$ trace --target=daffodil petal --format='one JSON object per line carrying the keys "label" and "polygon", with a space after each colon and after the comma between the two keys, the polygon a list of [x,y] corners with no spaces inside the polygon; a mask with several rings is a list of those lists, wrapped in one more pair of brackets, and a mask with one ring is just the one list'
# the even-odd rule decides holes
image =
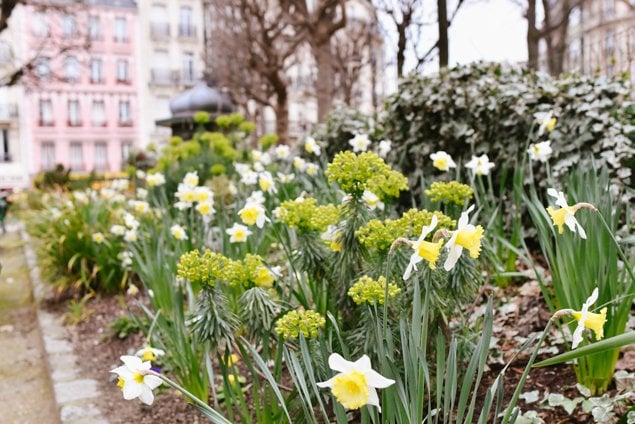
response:
{"label": "daffodil petal", "polygon": [[147,405],[152,405],[152,404],[154,400],[154,395],[152,391],[149,387],[145,386],[143,386],[141,392],[138,397],[141,401]]}
{"label": "daffodil petal", "polygon": [[355,363],[345,360],[339,353],[332,353],[329,357],[328,362],[329,366],[332,370],[344,373],[348,372],[353,369],[354,369],[353,364]]}
{"label": "daffodil petal", "polygon": [[136,370],[141,369],[143,363],[141,359],[136,356],[125,355],[120,357],[121,360],[125,365],[127,367],[131,370]]}
{"label": "daffodil petal", "polygon": [[446,260],[444,264],[444,269],[447,271],[451,271],[449,270],[453,269],[461,255],[463,249],[462,247],[457,245],[453,245],[450,250]]}
{"label": "daffodil petal", "polygon": [[373,387],[369,387],[369,390],[368,405],[372,405],[377,407],[379,412],[381,412],[381,409],[377,392]]}
{"label": "daffodil petal", "polygon": [[162,380],[158,377],[154,375],[145,375],[144,378],[144,384],[150,388],[152,390],[156,388],[162,384]]}
{"label": "daffodil petal", "polygon": [[125,400],[130,400],[136,398],[140,396],[143,390],[144,386],[142,383],[138,383],[133,380],[126,380],[123,387],[123,396]]}
{"label": "daffodil petal", "polygon": [[318,382],[316,383],[318,387],[323,388],[332,388],[335,377],[332,378],[324,382]]}
{"label": "daffodil petal", "polygon": [[396,382],[391,379],[385,377],[380,374],[371,368],[364,372],[366,378],[367,384],[372,387],[377,388],[385,388],[390,386]]}

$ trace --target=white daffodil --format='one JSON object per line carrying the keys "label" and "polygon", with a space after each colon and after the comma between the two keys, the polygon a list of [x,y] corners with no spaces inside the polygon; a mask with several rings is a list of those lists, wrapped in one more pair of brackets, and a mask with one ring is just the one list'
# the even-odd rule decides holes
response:
{"label": "white daffodil", "polygon": [[381,411],[378,394],[376,388],[386,388],[395,383],[395,381],[384,377],[372,369],[371,362],[368,356],[364,355],[355,362],[346,361],[340,354],[332,353],[329,357],[329,368],[340,373],[325,382],[317,383],[318,387],[323,388],[330,388],[335,399],[347,409],[358,409],[365,405],[374,405]]}
{"label": "white daffodil", "polygon": [[310,176],[314,176],[318,174],[319,168],[317,164],[313,163],[307,163],[306,165],[305,172]]}
{"label": "white daffodil", "polygon": [[289,146],[285,145],[279,145],[274,148],[274,156],[278,159],[283,160],[287,160],[290,156],[290,150]]}
{"label": "white daffodil", "polygon": [[262,172],[265,170],[265,166],[260,162],[254,162],[253,165],[253,170],[258,173]]}
{"label": "white daffodil", "polygon": [[139,358],[135,356],[121,356],[120,358],[125,364],[110,371],[118,375],[118,386],[122,388],[124,399],[129,400],[138,398],[144,403],[148,405],[152,405],[154,398],[153,390],[162,384],[162,380],[151,372],[151,363],[148,361],[144,362]]}
{"label": "white daffodil", "polygon": [[456,230],[452,232],[452,236],[445,247],[449,252],[446,260],[444,264],[444,268],[447,272],[453,269],[461,255],[464,248],[468,249],[471,258],[479,258],[481,247],[481,243],[484,231],[483,227],[479,225],[475,226],[469,223],[469,215],[473,210],[475,206],[473,204],[468,210],[462,213]]}
{"label": "white daffodil", "polygon": [[192,172],[188,172],[185,176],[182,183],[191,188],[197,187],[199,183],[199,179],[198,175],[196,171]]}
{"label": "white daffodil", "polygon": [[473,155],[471,159],[468,163],[466,163],[465,167],[472,170],[476,175],[489,175],[490,171],[495,165],[493,162],[490,162],[488,156],[484,154],[478,157]]}
{"label": "white daffodil", "polygon": [[137,170],[135,174],[137,179],[138,179],[142,180],[146,178],[146,173],[142,170]]}
{"label": "white daffodil", "polygon": [[205,202],[203,202],[198,204],[196,207],[196,211],[203,216],[209,216],[215,213],[214,206],[213,202],[209,201]]}
{"label": "white daffodil", "polygon": [[105,238],[105,237],[102,232],[97,232],[92,234],[92,239],[95,243],[100,244],[104,242]]}
{"label": "white daffodil", "polygon": [[528,151],[529,156],[531,160],[537,160],[544,163],[548,161],[551,156],[553,152],[551,145],[551,141],[546,141],[530,145]]}
{"label": "white daffodil", "polygon": [[417,264],[424,260],[428,261],[430,269],[435,269],[437,260],[438,260],[443,240],[439,240],[437,243],[425,241],[425,238],[435,229],[438,222],[437,216],[433,214],[430,225],[422,227],[421,234],[417,241],[411,244],[411,246],[414,252],[411,256],[410,261],[404,273],[403,278],[405,281],[409,278],[413,270],[417,270]]}
{"label": "white daffodil", "polygon": [[125,213],[124,216],[124,222],[127,228],[134,229],[138,228],[139,224],[139,223],[134,216],[129,213]]}
{"label": "white daffodil", "polygon": [[247,185],[253,185],[257,184],[258,180],[258,173],[250,170],[242,175],[240,182],[244,184]]}
{"label": "white daffodil", "polygon": [[124,240],[127,242],[136,242],[137,240],[137,234],[135,229],[131,229],[126,231],[124,236]]}
{"label": "white daffodil", "polygon": [[144,214],[148,212],[150,209],[148,202],[142,201],[136,201],[136,200],[132,202],[132,206],[135,211],[136,212],[140,214]]}
{"label": "white daffodil", "polygon": [[383,140],[379,142],[378,151],[378,153],[380,157],[385,158],[391,150],[392,149],[391,142],[390,140]]}
{"label": "white daffodil", "polygon": [[557,119],[553,115],[553,111],[546,112],[535,112],[534,117],[539,125],[538,134],[541,137],[545,132],[549,132],[553,131],[557,123]]}
{"label": "white daffodil", "polygon": [[572,336],[572,349],[576,349],[583,340],[584,328],[592,329],[595,334],[597,340],[601,340],[604,337],[603,328],[606,322],[607,308],[605,307],[601,309],[600,313],[589,312],[589,308],[596,302],[599,296],[599,289],[596,287],[589,298],[584,303],[581,311],[577,311],[570,309],[565,309],[557,311],[554,315],[555,318],[565,315],[569,315],[574,317],[578,321],[578,325]]}
{"label": "white daffodil", "polygon": [[246,173],[251,171],[251,167],[247,164],[241,163],[235,163],[234,166],[235,171],[241,176],[241,177],[245,175]]}
{"label": "white daffodil", "polygon": [[232,227],[226,230],[226,232],[230,237],[230,243],[240,243],[245,242],[252,233],[246,226],[236,223]]}
{"label": "white daffodil", "polygon": [[166,181],[164,176],[162,173],[156,172],[157,173],[148,174],[146,177],[146,183],[147,183],[149,187],[161,186],[161,185],[165,184]]}
{"label": "white daffodil", "polygon": [[238,213],[242,220],[245,224],[250,226],[255,224],[259,228],[263,228],[265,223],[270,221],[265,214],[265,210],[261,203],[253,203],[248,202]]}
{"label": "white daffodil", "polygon": [[132,260],[133,254],[129,251],[121,251],[117,256],[117,258],[121,261],[122,265],[124,268],[129,266],[132,265]]}
{"label": "white daffodil", "polygon": [[120,236],[124,235],[126,231],[126,229],[124,226],[120,225],[113,225],[110,230],[111,233],[115,235]]}
{"label": "white daffodil", "polygon": [[368,147],[371,143],[369,139],[367,134],[357,134],[348,142],[352,147],[354,152],[363,152],[367,151]]}
{"label": "white daffodil", "polygon": [[450,155],[444,151],[439,151],[429,155],[433,162],[433,166],[439,170],[445,172],[452,168],[456,167],[455,163]]}
{"label": "white daffodil", "polygon": [[136,191],[137,198],[142,199],[146,199],[148,195],[148,191],[147,190],[142,188],[138,188]]}
{"label": "white daffodil", "polygon": [[295,157],[293,161],[293,167],[299,171],[304,171],[306,167],[306,162],[303,158],[299,157]]}
{"label": "white daffodil", "polygon": [[207,187],[203,186],[199,186],[201,187],[196,187],[194,190],[194,200],[197,202],[201,203],[208,202],[212,202],[213,204],[213,193],[211,189]]}
{"label": "white daffodil", "polygon": [[276,193],[277,191],[274,180],[273,176],[268,172],[262,172],[259,176],[258,183],[260,188],[263,192],[272,193]]}
{"label": "white daffodil", "polygon": [[139,350],[134,355],[138,357],[143,361],[154,361],[160,356],[166,355],[163,350],[151,347],[150,345],[146,345],[145,347]]}
{"label": "white daffodil", "polygon": [[180,183],[175,194],[179,201],[188,205],[191,206],[196,199],[196,194],[195,187],[189,185],[184,183]]}
{"label": "white daffodil", "polygon": [[376,210],[374,209],[384,210],[384,204],[377,195],[373,193],[369,190],[364,190],[362,197],[362,200],[366,203],[370,210]]}
{"label": "white daffodil", "polygon": [[278,179],[280,182],[281,183],[286,184],[290,183],[295,179],[295,175],[292,173],[287,174],[279,172],[277,174]]}
{"label": "white daffodil", "polygon": [[579,208],[587,208],[592,210],[596,210],[595,207],[587,203],[578,203],[572,206],[568,205],[563,192],[555,190],[554,188],[548,188],[547,194],[556,199],[555,204],[561,208],[559,209],[554,209],[550,206],[546,209],[553,221],[554,225],[558,227],[559,234],[563,234],[565,225],[573,232],[579,234],[582,239],[586,239],[586,233],[584,229],[577,220],[574,215]]}
{"label": "white daffodil", "polygon": [[172,236],[176,238],[178,240],[187,240],[188,238],[187,234],[185,230],[181,225],[175,224],[170,228],[170,232]]}
{"label": "white daffodil", "polygon": [[314,138],[309,136],[305,140],[305,146],[304,144],[305,149],[309,154],[313,154],[316,156],[320,156],[321,152],[321,148]]}
{"label": "white daffodil", "polygon": [[256,190],[258,191],[253,191],[247,199],[246,198],[246,203],[260,203],[258,204],[264,205],[265,201],[265,199],[264,195],[262,191]]}

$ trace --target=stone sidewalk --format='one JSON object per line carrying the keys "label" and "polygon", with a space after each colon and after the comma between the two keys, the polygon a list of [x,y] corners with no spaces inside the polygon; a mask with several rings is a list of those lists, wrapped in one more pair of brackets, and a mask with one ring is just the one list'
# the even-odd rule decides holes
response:
{"label": "stone sidewalk", "polygon": [[[13,225],[9,228],[9,234],[3,238],[12,237],[23,240],[23,255],[28,268],[33,292],[33,297],[29,296],[31,304],[41,335],[40,344],[41,354],[45,360],[41,361],[49,376],[49,388],[52,384],[52,400],[55,410],[47,412],[46,419],[19,421],[14,422],[27,423],[32,422],[36,423],[89,424],[110,424],[93,402],[100,396],[97,381],[89,378],[82,378],[79,374],[78,359],[74,354],[70,336],[67,329],[59,320],[57,316],[44,310],[40,304],[47,290],[41,280],[36,257],[26,232],[21,225]],[[0,383],[4,376],[0,375]],[[4,416],[0,421],[3,422]]]}

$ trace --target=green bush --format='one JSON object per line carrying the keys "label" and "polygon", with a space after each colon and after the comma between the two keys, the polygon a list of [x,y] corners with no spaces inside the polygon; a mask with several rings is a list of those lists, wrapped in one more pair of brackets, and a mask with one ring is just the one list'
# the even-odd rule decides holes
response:
{"label": "green bush", "polygon": [[324,123],[317,125],[311,135],[322,145],[325,146],[325,152],[329,161],[338,153],[350,149],[349,141],[357,134],[369,134],[370,138],[374,140],[373,134],[380,130],[373,128],[371,118],[353,108],[345,107],[339,107],[331,112]]}
{"label": "green bush", "polygon": [[498,164],[511,163],[519,153],[524,154],[528,143],[528,135],[533,128],[531,142],[538,140],[534,113],[552,111],[558,122],[551,133],[543,135],[552,141],[554,157],[550,162],[556,175],[564,173],[582,160],[581,151],[592,152],[600,167],[606,166],[614,177],[627,178],[631,173],[634,148],[629,135],[632,131],[627,110],[629,89],[625,80],[621,78],[609,79],[576,75],[566,75],[559,79],[517,67],[500,64],[479,63],[457,67],[431,76],[412,74],[401,81],[399,91],[387,100],[386,112],[382,120],[386,138],[392,140],[398,162],[403,172],[411,178],[411,182],[419,184],[420,178],[436,172],[430,163],[429,155],[439,150],[447,151],[457,163],[466,163],[473,154],[488,154],[490,159]]}

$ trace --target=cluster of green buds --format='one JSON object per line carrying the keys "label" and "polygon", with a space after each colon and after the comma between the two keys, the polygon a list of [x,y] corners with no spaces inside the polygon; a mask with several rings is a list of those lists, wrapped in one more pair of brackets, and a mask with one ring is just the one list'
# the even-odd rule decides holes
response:
{"label": "cluster of green buds", "polygon": [[442,228],[453,229],[456,225],[456,221],[438,211],[432,212],[425,210],[419,210],[413,208],[403,214],[402,217],[396,220],[392,219],[387,219],[383,221],[376,219],[371,220],[364,226],[356,231],[356,235],[361,244],[368,249],[375,250],[382,252],[387,252],[390,248],[393,242],[398,238],[417,238],[420,234],[423,226],[429,226],[433,216],[436,215],[438,220],[438,227]]}
{"label": "cluster of green buds", "polygon": [[296,229],[300,232],[310,232],[314,231],[323,232],[331,225],[335,224],[339,220],[340,212],[338,206],[331,204],[317,206],[317,199],[308,197],[310,198],[300,198],[283,202],[276,212],[276,217],[282,222],[292,228]]}
{"label": "cluster of green buds", "polygon": [[324,328],[326,321],[324,317],[316,311],[311,310],[305,311],[299,310],[295,310],[289,312],[277,321],[275,330],[278,335],[280,335],[286,339],[293,340],[298,338],[300,333],[306,338],[317,338],[319,333],[319,329]]}
{"label": "cluster of green buds", "polygon": [[425,194],[433,201],[448,204],[452,203],[462,207],[468,200],[472,199],[474,191],[469,185],[463,184],[456,181],[451,181],[449,182],[436,182],[432,184],[429,189],[425,190]]}
{"label": "cluster of green buds", "polygon": [[[367,276],[362,276],[357,282],[350,287],[348,294],[356,304],[360,305],[363,303],[367,302],[371,304],[384,304],[386,298],[391,299],[398,295],[402,290],[394,283],[389,283],[386,289],[386,278],[381,275],[376,281]],[[387,289],[387,298],[386,295],[386,291]]]}
{"label": "cluster of green buds", "polygon": [[404,175],[391,169],[380,156],[373,152],[365,152],[358,155],[350,151],[345,151],[337,154],[328,167],[326,172],[329,182],[336,182],[343,191],[359,199],[367,189],[375,194],[383,201],[399,196],[400,192],[408,189],[408,180]]}

